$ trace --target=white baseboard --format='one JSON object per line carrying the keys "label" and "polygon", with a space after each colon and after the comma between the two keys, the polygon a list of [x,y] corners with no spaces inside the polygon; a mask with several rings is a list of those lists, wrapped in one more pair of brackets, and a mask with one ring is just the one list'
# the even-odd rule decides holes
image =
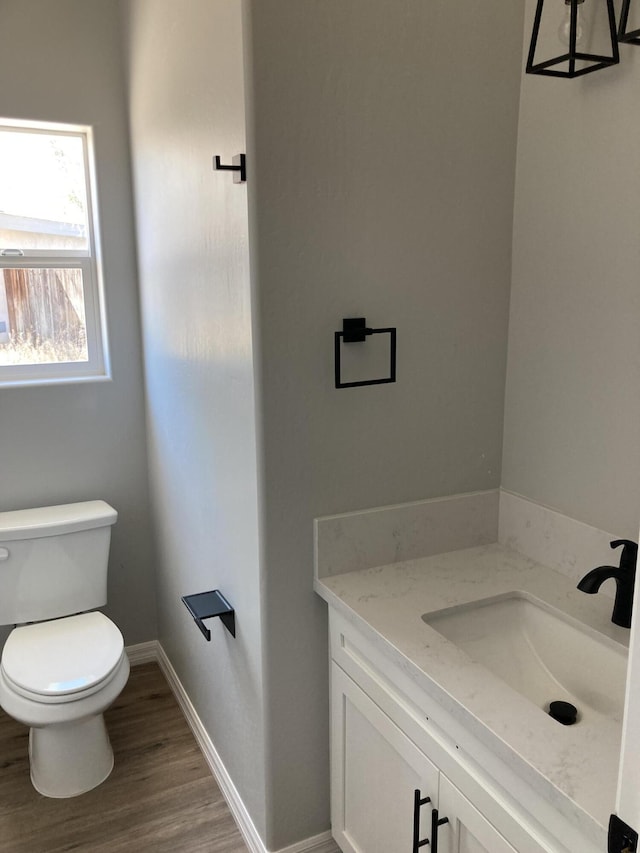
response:
{"label": "white baseboard", "polygon": [[[146,642],[126,647],[131,666],[152,662],[157,662],[164,675],[173,694],[220,789],[227,803],[241,834],[251,853],[269,853],[262,840],[241,798],[217,751],[162,646],[157,640]],[[277,851],[277,853],[324,853],[334,849],[331,833],[325,832]]]}
{"label": "white baseboard", "polygon": [[252,853],[267,853],[255,826],[216,749],[201,721],[161,644],[157,643],[158,663],[172,691],[214,777],[226,801],[246,844]]}
{"label": "white baseboard", "polygon": [[154,640],[127,646],[126,651],[131,666],[139,665],[152,662],[158,662],[158,640]]}
{"label": "white baseboard", "polygon": [[[160,642],[156,644],[158,663],[172,691],[214,777],[227,803],[241,834],[251,853],[269,853],[262,840],[242,800],[213,743],[199,717]],[[320,853],[320,848],[331,841],[331,832],[326,832],[282,849],[277,853]]]}
{"label": "white baseboard", "polygon": [[330,832],[327,831],[316,836],[309,838],[290,846],[281,849],[276,853],[329,853],[337,848]]}

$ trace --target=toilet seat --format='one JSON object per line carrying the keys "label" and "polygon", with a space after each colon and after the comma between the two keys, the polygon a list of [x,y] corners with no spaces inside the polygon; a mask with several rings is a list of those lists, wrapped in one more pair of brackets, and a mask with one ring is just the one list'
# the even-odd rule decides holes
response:
{"label": "toilet seat", "polygon": [[94,611],[60,619],[22,626],[12,631],[4,647],[0,667],[8,686],[18,694],[31,700],[48,704],[74,702],[103,689],[118,671],[124,654],[124,643],[122,635],[116,625],[100,612]]}

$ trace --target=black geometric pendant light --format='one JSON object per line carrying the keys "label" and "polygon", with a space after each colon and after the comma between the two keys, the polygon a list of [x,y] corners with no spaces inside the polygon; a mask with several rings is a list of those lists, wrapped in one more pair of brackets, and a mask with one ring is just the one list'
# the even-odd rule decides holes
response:
{"label": "black geometric pendant light", "polygon": [[[585,24],[580,7],[584,4],[585,0],[564,0],[564,18],[561,13],[562,0],[537,0],[537,4],[531,41],[525,73],[571,78],[577,77],[619,63],[619,56],[613,0],[587,0],[599,11],[605,15],[607,34],[607,45],[605,54],[587,52],[584,45],[587,40],[585,34]],[[553,55],[547,59],[540,59],[540,53],[545,50]],[[631,0],[624,0],[627,8]]]}
{"label": "black geometric pendant light", "polygon": [[624,0],[621,9],[619,26],[618,31],[618,41],[640,45],[640,28],[628,32],[628,22],[631,0]]}

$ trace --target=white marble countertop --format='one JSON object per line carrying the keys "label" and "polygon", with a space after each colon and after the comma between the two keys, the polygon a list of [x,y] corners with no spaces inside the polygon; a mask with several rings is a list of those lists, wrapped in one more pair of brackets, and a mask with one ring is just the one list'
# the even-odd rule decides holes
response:
{"label": "white marble countertop", "polygon": [[514,591],[526,592],[627,646],[629,631],[611,624],[612,600],[602,595],[584,595],[569,578],[497,544],[493,544],[322,578],[315,581],[316,592],[373,640],[388,658],[411,671],[411,678],[565,816],[589,835],[604,833],[615,804],[620,744],[621,721],[602,717],[565,727],[480,665],[422,620],[422,614]]}

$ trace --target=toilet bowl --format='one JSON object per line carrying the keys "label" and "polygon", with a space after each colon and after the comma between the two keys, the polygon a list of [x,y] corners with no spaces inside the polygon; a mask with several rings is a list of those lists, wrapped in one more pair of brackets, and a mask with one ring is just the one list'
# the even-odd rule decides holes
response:
{"label": "toilet bowl", "polygon": [[0,706],[13,718],[30,727],[29,752],[32,784],[42,795],[55,798],[73,797],[92,789],[107,779],[115,760],[102,714],[125,687],[130,670],[121,632],[111,620],[96,609],[106,603],[106,576],[111,527],[117,518],[115,510],[101,500],[61,506],[0,513],[0,624],[19,624],[10,633],[0,657]]}
{"label": "toilet bowl", "polygon": [[29,752],[32,784],[42,795],[55,798],[72,797],[92,789],[107,778],[113,768],[113,754],[102,714],[119,695],[128,679],[129,665],[120,631],[106,616],[98,611],[15,628],[8,637],[0,663],[0,704],[9,715],[30,728]]}

